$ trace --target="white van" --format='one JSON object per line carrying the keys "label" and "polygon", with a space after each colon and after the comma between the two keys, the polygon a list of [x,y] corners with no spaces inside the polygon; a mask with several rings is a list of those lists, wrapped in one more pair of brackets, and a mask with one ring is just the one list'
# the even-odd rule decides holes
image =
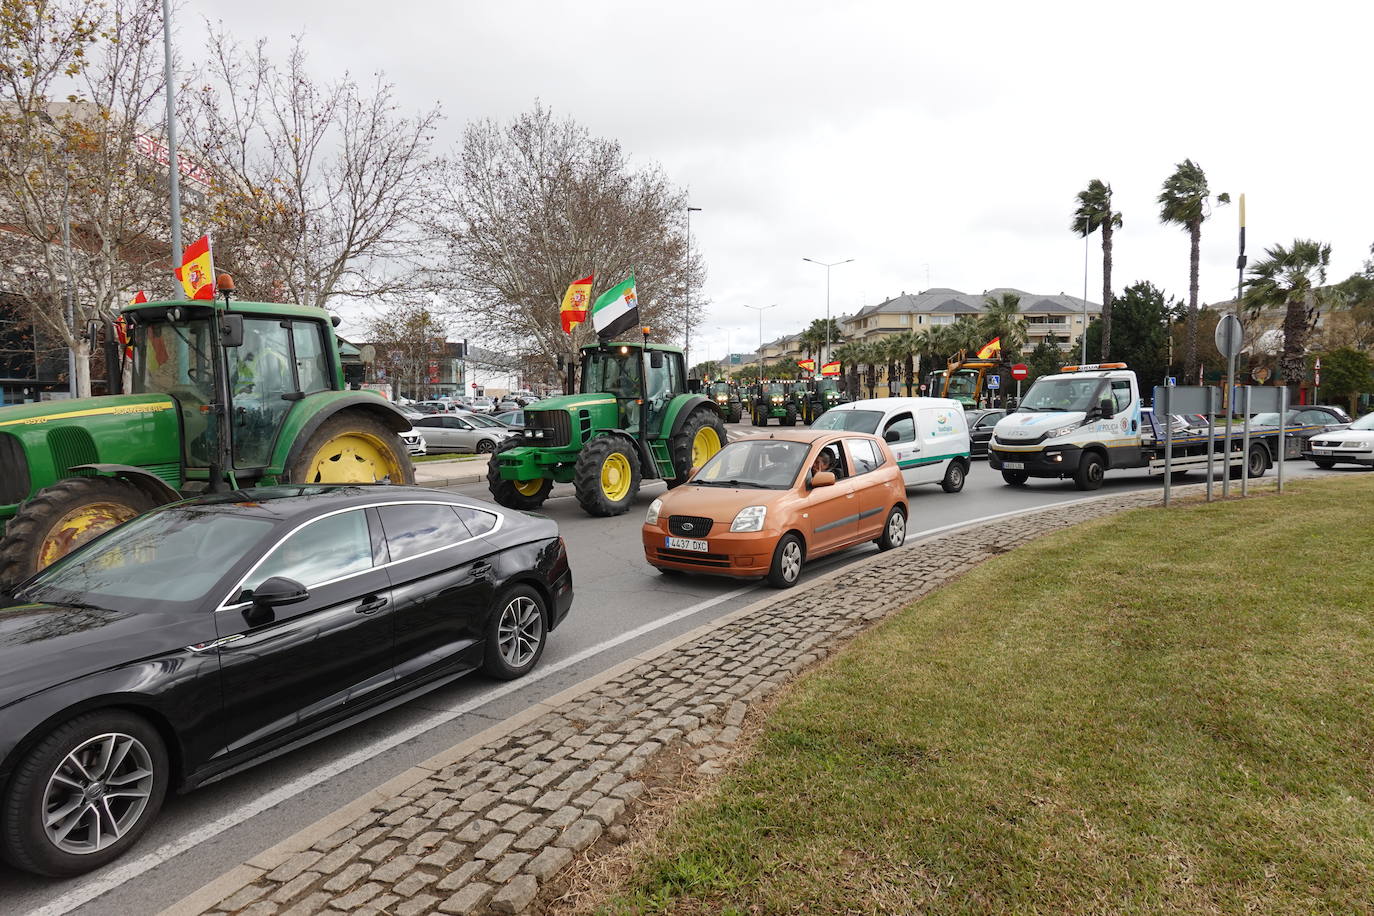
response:
{"label": "white van", "polygon": [[907,485],[939,483],[946,492],[955,493],[961,491],[970,466],[970,441],[963,406],[954,399],[923,397],[896,397],[856,401],[839,405],[827,411],[810,425],[814,429],[849,430],[878,435],[885,439],[898,461]]}

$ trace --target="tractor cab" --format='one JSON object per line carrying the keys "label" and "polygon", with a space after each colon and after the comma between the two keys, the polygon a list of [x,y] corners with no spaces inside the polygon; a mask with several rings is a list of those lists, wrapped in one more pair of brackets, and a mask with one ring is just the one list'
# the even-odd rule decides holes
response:
{"label": "tractor cab", "polygon": [[583,349],[581,394],[605,393],[616,397],[618,415],[622,422],[621,428],[640,438],[655,438],[660,435],[668,405],[675,397],[687,392],[682,354],[625,343],[614,343],[605,346],[589,347]]}

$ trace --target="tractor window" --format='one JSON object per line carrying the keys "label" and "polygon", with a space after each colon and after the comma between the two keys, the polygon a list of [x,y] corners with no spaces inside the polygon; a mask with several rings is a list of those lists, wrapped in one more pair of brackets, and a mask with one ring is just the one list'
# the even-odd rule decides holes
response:
{"label": "tractor window", "polygon": [[213,397],[213,370],[211,361],[216,348],[212,341],[209,320],[199,319],[174,325],[168,321],[136,325],[132,392],[137,393],[162,393],[172,396],[178,403],[184,428],[186,459],[190,466],[207,467],[215,451],[216,427],[207,408]]}
{"label": "tractor window", "polygon": [[594,349],[585,351],[585,364],[582,377],[582,393],[609,393],[620,399],[633,399],[640,396],[640,365],[643,354],[637,349],[615,347],[607,350]]}
{"label": "tractor window", "polygon": [[276,434],[291,404],[284,396],[297,391],[287,327],[278,319],[247,318],[245,322],[244,343],[241,347],[228,349],[228,371],[232,401],[232,422],[235,466],[242,468],[264,467],[269,463]]}
{"label": "tractor window", "polygon": [[307,394],[331,389],[333,387],[321,335],[322,326],[317,322],[309,321],[295,321],[291,328],[298,381],[298,390]]}

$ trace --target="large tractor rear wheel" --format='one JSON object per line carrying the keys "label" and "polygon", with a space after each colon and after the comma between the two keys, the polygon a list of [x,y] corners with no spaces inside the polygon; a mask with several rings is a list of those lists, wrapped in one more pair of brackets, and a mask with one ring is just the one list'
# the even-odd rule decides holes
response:
{"label": "large tractor rear wheel", "polygon": [[498,470],[498,457],[501,452],[523,446],[521,440],[517,437],[505,440],[498,446],[488,465],[487,476],[489,490],[497,503],[508,508],[523,510],[534,510],[539,508],[552,492],[553,481],[541,477],[525,481],[508,480],[501,477]]}
{"label": "large tractor rear wheel", "polygon": [[341,412],[329,418],[302,444],[293,449],[285,474],[287,481],[298,484],[370,484],[388,481],[395,484],[415,484],[414,469],[404,442],[382,421],[368,414],[354,410]]}
{"label": "large tractor rear wheel", "polygon": [[618,436],[607,435],[592,439],[579,454],[576,464],[574,482],[577,501],[590,516],[609,517],[625,513],[637,496],[641,479],[640,462],[633,444]]}
{"label": "large tractor rear wheel", "polygon": [[0,546],[0,586],[14,585],[103,533],[155,506],[158,502],[131,481],[107,477],[77,477],[62,480],[44,489],[22,504],[7,525]]}
{"label": "large tractor rear wheel", "polygon": [[670,441],[670,450],[675,476],[666,483],[670,489],[686,482],[693,467],[699,467],[721,450],[728,438],[725,427],[718,414],[709,408],[701,407],[688,416],[681,429]]}

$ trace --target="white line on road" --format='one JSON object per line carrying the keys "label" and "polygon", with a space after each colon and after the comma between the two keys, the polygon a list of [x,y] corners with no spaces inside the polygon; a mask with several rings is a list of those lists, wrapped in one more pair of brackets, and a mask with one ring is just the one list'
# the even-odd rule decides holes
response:
{"label": "white line on road", "polygon": [[456,707],[432,715],[370,746],[347,755],[326,766],[299,777],[237,808],[234,812],[193,830],[58,897],[32,912],[33,916],[60,916],[89,902],[183,853],[266,811],[379,755],[487,704],[569,668],[606,650],[758,589],[757,585],[751,584],[704,601],[585,649],[558,662],[539,669],[522,679],[487,690]]}

